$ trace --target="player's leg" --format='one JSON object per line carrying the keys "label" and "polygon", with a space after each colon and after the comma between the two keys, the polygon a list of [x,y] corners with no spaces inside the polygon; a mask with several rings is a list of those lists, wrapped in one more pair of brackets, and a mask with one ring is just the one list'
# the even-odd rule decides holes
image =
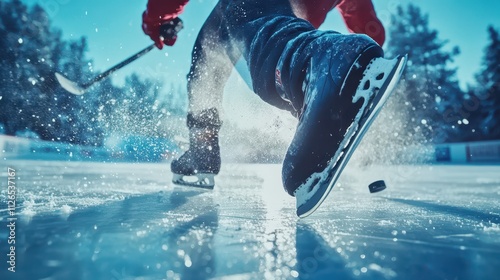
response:
{"label": "player's leg", "polygon": [[189,99],[189,106],[188,111],[195,114],[200,112],[208,108],[215,108],[220,112],[225,84],[231,73],[235,62],[239,59],[241,55],[238,48],[233,47],[230,40],[224,17],[224,1],[220,1],[214,8],[199,32],[192,51],[192,58],[190,70],[187,76],[187,83]]}
{"label": "player's leg", "polygon": [[[285,162],[284,169],[299,165],[306,173],[311,173],[313,169],[327,161],[325,154],[329,155],[338,149],[332,144],[327,148],[325,143],[312,143],[316,135],[302,135],[300,128],[308,103],[317,97],[338,95],[349,71],[362,54],[367,58],[363,60],[364,65],[358,65],[362,68],[366,67],[371,58],[383,56],[383,51],[375,42],[365,35],[345,35],[330,31],[318,31],[307,21],[296,17],[288,0],[246,0],[244,1],[232,1],[226,13],[231,36],[242,43],[243,54],[247,61],[252,79],[254,91],[263,99],[272,105],[289,110],[300,116],[299,128],[290,148],[288,154],[304,153],[310,161],[302,164]],[[338,108],[334,103],[329,109],[334,116],[339,115],[340,120],[346,123],[351,122],[347,119],[342,118],[346,110],[356,111],[360,107]],[[289,173],[297,173],[293,171],[285,171],[284,181],[285,187],[290,194],[294,193],[299,184],[290,184]],[[346,127],[343,125],[338,127],[338,132],[324,142],[336,143]],[[321,85],[318,76],[329,77],[328,86]],[[336,128],[339,124],[333,121],[322,126]],[[306,119],[317,118],[316,110]],[[355,85],[349,93],[354,95]],[[327,153],[325,149],[334,150]]]}
{"label": "player's leg", "polygon": [[[187,78],[189,105],[188,109],[187,124],[189,131],[189,148],[180,158],[173,161],[171,165],[175,183],[201,186],[211,188],[214,184],[213,176],[219,173],[221,164],[218,132],[221,126],[222,98],[225,84],[232,71],[233,64],[240,56],[237,49],[232,48],[228,36],[227,29],[224,29],[222,4],[218,3],[204,24],[197,37],[192,53],[192,61],[190,71]],[[186,181],[185,176],[195,176],[191,181]]]}
{"label": "player's leg", "polygon": [[[383,51],[380,46],[366,35],[345,35],[330,31],[318,31],[308,21],[300,19],[295,16],[288,0],[246,0],[244,1],[232,1],[227,11],[230,34],[242,44],[243,53],[248,63],[253,83],[254,91],[263,99],[272,105],[292,111],[299,117],[298,127],[283,163],[283,184],[288,193],[297,197],[298,207],[304,206],[315,193],[327,193],[323,187],[331,178],[324,171],[329,171],[340,159],[342,167],[346,163],[345,149],[357,134],[360,120],[365,117],[371,101],[378,90],[390,83],[390,75],[399,62],[371,64],[377,58],[383,57]],[[366,73],[376,74],[361,85],[362,79]],[[307,205],[309,211],[318,205],[324,199],[323,195],[314,205]]]}

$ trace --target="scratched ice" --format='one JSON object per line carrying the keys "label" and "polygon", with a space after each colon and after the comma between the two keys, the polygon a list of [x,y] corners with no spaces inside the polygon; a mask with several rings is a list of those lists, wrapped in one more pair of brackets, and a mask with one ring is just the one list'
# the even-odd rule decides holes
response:
{"label": "scratched ice", "polygon": [[[295,215],[295,201],[282,190],[279,165],[242,165],[226,164],[218,177],[215,191],[207,191],[171,185],[167,164],[114,164],[29,161],[12,161],[7,164],[16,168],[18,175],[17,183],[16,274],[7,271],[7,220],[6,188],[1,188],[0,253],[0,279],[307,279],[495,279],[500,273],[500,166],[378,166],[367,168],[348,166],[337,185],[322,206],[310,217],[300,220]],[[384,179],[388,187],[385,191],[370,195],[367,185],[376,179]],[[6,182],[7,163],[2,163],[0,174],[3,187]]]}

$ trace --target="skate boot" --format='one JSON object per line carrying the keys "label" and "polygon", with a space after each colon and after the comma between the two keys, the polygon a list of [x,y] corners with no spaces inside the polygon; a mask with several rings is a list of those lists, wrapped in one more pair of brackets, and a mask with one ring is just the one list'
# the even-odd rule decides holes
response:
{"label": "skate boot", "polygon": [[215,183],[214,176],[219,173],[221,164],[219,143],[218,138],[218,133],[221,126],[221,123],[217,109],[213,108],[202,111],[196,115],[189,113],[187,117],[187,125],[189,129],[189,135],[190,147],[180,158],[172,161],[171,166],[171,170],[173,174],[173,183],[183,185],[195,186],[204,188],[213,189]]}
{"label": "skate boot", "polygon": [[288,193],[296,197],[298,217],[308,216],[318,208],[331,190],[358,144],[399,79],[405,63],[405,57],[389,60],[383,58],[383,50],[366,35],[342,35],[333,33],[312,42],[317,51],[311,54],[306,69],[302,87],[304,100],[299,115],[299,122],[296,132],[287,152],[283,165],[282,175],[284,187]]}

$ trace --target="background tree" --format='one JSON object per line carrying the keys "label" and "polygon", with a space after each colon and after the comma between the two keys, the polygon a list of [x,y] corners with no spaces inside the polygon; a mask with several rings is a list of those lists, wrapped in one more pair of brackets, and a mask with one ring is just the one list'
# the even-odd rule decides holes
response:
{"label": "background tree", "polygon": [[451,141],[450,137],[457,130],[458,120],[446,116],[444,112],[462,102],[464,95],[459,86],[456,76],[456,69],[449,66],[455,56],[460,52],[456,46],[450,51],[443,50],[448,42],[439,39],[438,32],[429,27],[428,16],[421,13],[421,9],[411,4],[405,9],[399,5],[396,14],[392,16],[392,23],[388,31],[389,42],[387,52],[389,56],[393,56],[407,53],[409,58],[407,66],[394,101],[399,110],[399,116],[395,117],[404,119],[404,133],[411,138],[421,136],[424,142],[436,142]]}
{"label": "background tree", "polygon": [[121,88],[112,85],[111,80],[106,80],[90,89],[85,95],[79,96],[72,95],[64,91],[54,78],[54,72],[60,72],[71,80],[85,82],[99,74],[92,70],[92,60],[87,57],[88,49],[87,41],[84,37],[71,41],[63,41],[61,31],[52,28],[47,13],[38,5],[28,7],[18,0],[0,1],[0,66],[8,71],[0,71],[0,122],[4,128],[4,133],[14,135],[27,131],[33,132],[44,140],[68,142],[76,144],[100,146],[106,137],[118,130],[124,135],[134,134],[147,135],[166,135],[168,128],[160,126],[165,123],[161,118],[172,114],[181,114],[184,110],[180,109],[178,93],[173,93],[174,102],[168,103],[163,97],[161,83],[141,79],[136,75],[127,78],[125,86]]}
{"label": "background tree", "polygon": [[476,95],[470,95],[471,103],[473,102],[477,103],[479,113],[475,115],[479,118],[476,121],[481,134],[485,139],[494,140],[500,140],[500,36],[499,31],[492,26],[488,27],[489,42],[484,51],[481,69],[476,76],[477,84]]}
{"label": "background tree", "polygon": [[31,93],[32,85],[29,79],[35,82],[33,75],[34,69],[31,58],[34,56],[29,54],[25,46],[28,40],[29,31],[27,27],[28,15],[27,7],[17,0],[0,3],[0,45],[1,49],[0,54],[0,67],[9,71],[0,71],[0,93],[2,97],[0,101],[0,122],[4,123],[6,134],[14,134],[20,128],[28,129],[32,118],[37,118],[32,116],[27,108],[23,108],[22,104],[26,102],[32,102],[35,94],[22,94],[27,92]]}

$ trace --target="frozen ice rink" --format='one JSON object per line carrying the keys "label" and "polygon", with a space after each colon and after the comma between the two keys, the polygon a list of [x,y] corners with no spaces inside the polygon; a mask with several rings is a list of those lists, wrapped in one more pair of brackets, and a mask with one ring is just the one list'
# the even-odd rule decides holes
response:
{"label": "frozen ice rink", "polygon": [[[209,191],[171,185],[168,164],[125,164],[40,161],[5,161],[1,164],[0,279],[499,279],[500,271],[500,166],[379,166],[366,168],[349,166],[323,205],[310,217],[298,219],[295,214],[295,201],[281,188],[280,165],[242,165],[226,164],[217,179],[215,191]],[[16,207],[11,216],[8,210],[8,167],[15,169]],[[367,184],[383,178],[389,187],[380,193],[369,194]],[[8,271],[11,248],[8,242],[15,239],[15,273]],[[9,226],[12,217],[16,218],[14,236]]]}

